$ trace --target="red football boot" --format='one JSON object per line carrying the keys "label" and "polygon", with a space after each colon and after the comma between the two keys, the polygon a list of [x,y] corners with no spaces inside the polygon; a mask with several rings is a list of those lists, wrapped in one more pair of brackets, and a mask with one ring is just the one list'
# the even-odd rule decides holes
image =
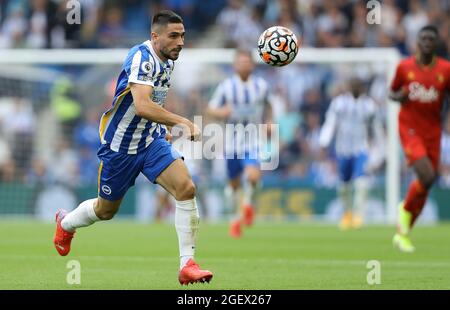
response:
{"label": "red football boot", "polygon": [[253,224],[254,216],[254,209],[252,205],[246,204],[248,205],[244,205],[243,210],[243,222],[246,226],[250,226]]}
{"label": "red football boot", "polygon": [[70,251],[71,242],[75,232],[70,233],[64,230],[61,225],[61,222],[67,214],[66,210],[59,209],[61,210],[58,210],[55,216],[56,225],[56,229],[53,241],[56,249],[61,256],[66,256]]}
{"label": "red football boot", "polygon": [[190,283],[199,283],[210,282],[213,276],[212,272],[211,272],[207,270],[201,270],[199,266],[193,259],[189,259],[185,266],[180,270],[179,275],[179,280],[180,284],[184,285],[184,284],[188,285]]}
{"label": "red football boot", "polygon": [[230,223],[229,234],[231,237],[236,238],[240,238],[242,234],[241,228],[241,224],[240,220],[234,220],[234,221]]}

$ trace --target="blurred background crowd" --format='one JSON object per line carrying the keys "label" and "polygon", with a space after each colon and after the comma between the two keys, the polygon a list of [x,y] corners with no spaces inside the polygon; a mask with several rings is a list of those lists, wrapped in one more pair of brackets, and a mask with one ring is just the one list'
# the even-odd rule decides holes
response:
{"label": "blurred background crowd", "polygon": [[[196,0],[130,0],[126,1],[114,0],[77,0],[81,5],[82,24],[69,25],[66,21],[66,9],[68,0],[1,0],[0,5],[0,48],[108,48],[127,47],[148,38],[150,26],[150,16],[161,9],[167,8],[176,11],[183,17],[187,31],[187,46],[195,46],[234,47],[243,43],[256,41],[259,35],[265,28],[277,24],[284,25],[291,29],[301,37],[303,46],[326,47],[397,47],[404,55],[414,53],[416,32],[424,25],[431,23],[439,28],[442,38],[448,38],[450,29],[450,5],[448,0],[388,0],[378,1],[381,5],[381,21],[379,25],[366,23],[367,1],[359,0],[338,0],[334,1],[314,0],[219,0],[212,1]],[[443,40],[439,52],[445,55],[450,46],[449,40]]]}
{"label": "blurred background crowd", "polygon": [[[238,47],[253,42],[255,47],[259,35],[265,28],[277,24],[291,28],[301,39],[302,47],[396,47],[404,56],[414,54],[416,33],[423,26],[431,23],[438,27],[442,39],[438,53],[447,59],[450,46],[450,2],[446,0],[381,0],[381,24],[369,25],[366,20],[366,1],[352,0],[247,0],[154,0],[150,1],[138,0],[81,0],[81,25],[69,25],[66,21],[66,0],[0,0],[0,49],[21,48],[128,48],[149,38],[150,18],[154,12],[167,8],[178,12],[186,22],[186,47]],[[0,68],[0,178],[2,182],[60,183],[73,187],[97,181],[98,122],[101,115],[111,104],[115,82],[120,66],[38,66],[25,69],[27,78],[17,76],[18,68],[2,64]],[[334,188],[338,180],[332,148],[328,154],[322,154],[318,144],[318,136],[330,99],[346,89],[343,81],[349,74],[350,68],[312,64],[294,64],[278,70],[259,65],[256,73],[266,78],[271,86],[271,102],[274,109],[274,121],[280,125],[280,167],[270,174],[285,179],[296,178],[320,187]],[[166,108],[188,116],[202,115],[214,88],[221,79],[232,73],[230,66],[216,66],[207,70],[216,74],[205,75],[190,67],[191,72],[197,73],[196,83],[177,77],[187,73],[175,72],[172,92]],[[379,104],[379,117],[385,122],[388,85],[383,67],[363,66],[355,71],[366,83],[368,94]],[[450,114],[446,113],[442,149],[442,162],[440,186],[450,188]],[[212,178],[219,182],[224,181],[225,171],[209,161],[194,164],[196,173],[207,182]],[[384,168],[383,163],[375,168],[375,177],[383,184]],[[386,150],[374,147],[373,157],[383,157]]]}

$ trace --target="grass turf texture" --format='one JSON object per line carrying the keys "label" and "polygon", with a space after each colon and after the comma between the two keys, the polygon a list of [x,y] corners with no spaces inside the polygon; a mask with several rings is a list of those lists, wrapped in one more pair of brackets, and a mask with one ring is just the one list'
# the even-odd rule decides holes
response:
{"label": "grass turf texture", "polygon": [[[450,289],[450,244],[448,240],[450,229],[449,223],[431,227],[420,226],[415,229],[412,236],[417,249],[415,254],[402,254],[393,249],[391,241],[394,229],[390,227],[370,227],[357,231],[340,231],[334,226],[329,226],[295,223],[259,223],[244,231],[245,236],[237,241],[228,237],[228,226],[201,224],[196,257],[199,265],[214,272],[214,278],[210,284],[199,284],[182,287],[177,281],[178,264],[178,245],[174,227],[170,224],[140,224],[117,220],[106,223],[98,223],[88,228],[79,229],[72,243],[72,252],[66,257],[58,256],[52,244],[54,225],[30,221],[11,221],[1,220],[0,225],[0,289],[177,289],[181,290],[204,289],[419,289]],[[65,265],[71,260],[78,260],[81,265],[81,285],[70,285],[65,281],[69,270]],[[378,260],[381,264],[381,285],[368,285],[366,280],[369,270],[366,265],[369,260]]]}

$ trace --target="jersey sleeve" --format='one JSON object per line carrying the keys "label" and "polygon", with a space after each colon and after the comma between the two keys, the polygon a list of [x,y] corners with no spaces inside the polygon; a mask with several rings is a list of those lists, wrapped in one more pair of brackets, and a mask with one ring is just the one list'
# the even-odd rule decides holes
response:
{"label": "jersey sleeve", "polygon": [[210,100],[208,105],[212,108],[218,108],[224,106],[226,102],[226,97],[224,89],[225,88],[224,83],[222,83],[218,85],[213,94],[213,95]]}
{"label": "jersey sleeve", "polygon": [[378,112],[378,107],[376,103],[371,97],[367,97],[367,101],[369,116],[368,120],[369,119],[374,138],[377,144],[383,144],[384,142],[383,129],[383,125]]}
{"label": "jersey sleeve", "polygon": [[371,97],[367,96],[366,99],[366,103],[368,111],[368,114],[369,118],[374,117],[378,114],[377,113],[378,108],[376,103]]}
{"label": "jersey sleeve", "polygon": [[392,91],[396,91],[400,89],[403,86],[404,82],[402,65],[401,63],[397,66],[396,71],[394,77],[391,84],[391,89]]}
{"label": "jersey sleeve", "polygon": [[128,57],[132,60],[129,61],[128,68],[125,69],[128,75],[128,82],[133,83],[151,86],[154,86],[154,77],[153,75],[155,71],[154,68],[155,65],[153,59],[148,53],[139,49]]}
{"label": "jersey sleeve", "polygon": [[319,145],[324,148],[328,147],[331,142],[332,138],[333,139],[337,122],[336,104],[337,98],[336,98],[331,101],[331,102],[326,114],[325,122],[320,131],[319,138]]}

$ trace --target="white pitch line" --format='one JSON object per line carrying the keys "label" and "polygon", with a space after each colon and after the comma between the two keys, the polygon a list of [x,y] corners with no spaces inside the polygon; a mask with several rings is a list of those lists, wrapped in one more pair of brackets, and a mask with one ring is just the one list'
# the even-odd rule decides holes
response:
{"label": "white pitch line", "polygon": [[[367,260],[349,260],[299,259],[284,259],[278,258],[274,259],[266,258],[257,258],[253,259],[247,258],[207,258],[204,260],[226,263],[240,263],[244,262],[259,263],[270,263],[308,265],[318,265],[322,266],[333,265],[344,265],[365,266],[367,262],[376,258],[372,258]],[[163,257],[159,256],[155,257],[149,256],[75,256],[71,257],[65,257],[64,259],[94,260],[111,261],[135,261],[144,262],[153,260],[160,261],[177,260],[177,256],[171,257]],[[437,268],[446,267],[450,267],[450,262],[434,261],[427,262],[425,261],[384,261],[380,258],[379,260],[382,266],[416,267],[432,267]],[[63,259],[57,256],[49,255],[0,255],[0,260],[9,259],[16,260],[28,260],[32,259],[36,260]]]}

